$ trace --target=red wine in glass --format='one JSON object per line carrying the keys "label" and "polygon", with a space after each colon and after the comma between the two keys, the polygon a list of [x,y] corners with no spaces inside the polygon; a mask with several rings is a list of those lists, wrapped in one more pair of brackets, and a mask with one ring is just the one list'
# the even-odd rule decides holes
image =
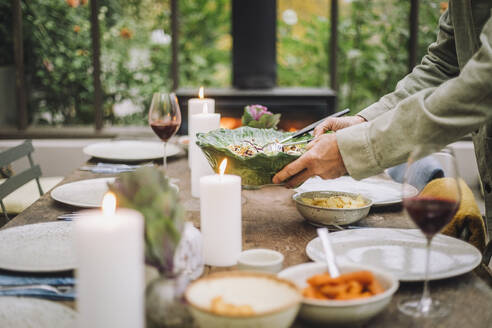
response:
{"label": "red wine in glass", "polygon": [[456,212],[458,207],[457,201],[453,199],[447,199],[435,197],[422,197],[416,196],[404,200],[404,206],[410,216],[423,233],[428,237],[434,236],[437,233],[448,223],[449,223]]}
{"label": "red wine in glass", "polygon": [[[404,176],[403,191],[403,205],[412,220],[424,234],[426,239],[426,253],[424,289],[421,296],[401,300],[398,304],[399,310],[405,314],[417,318],[443,317],[449,313],[450,307],[447,300],[431,299],[428,283],[432,239],[446,224],[450,222],[457,211],[461,200],[461,194],[455,158],[451,150],[446,153],[441,152],[442,146],[433,144],[424,144],[415,146],[408,160]],[[422,166],[413,164],[421,158],[437,152],[441,153],[439,157],[447,161],[441,165],[446,168],[443,178],[438,181],[429,181],[425,187],[419,193],[412,185],[412,179],[422,176]]]}
{"label": "red wine in glass", "polygon": [[165,170],[167,170],[167,142],[178,130],[181,124],[181,115],[178,101],[176,96],[173,92],[169,94],[165,93],[154,93],[149,111],[148,122],[152,129],[156,134],[164,143],[163,165]]}
{"label": "red wine in glass", "polygon": [[155,134],[163,141],[166,142],[176,133],[180,126],[180,124],[176,122],[170,121],[166,122],[160,121],[155,121],[157,122],[152,122],[150,125]]}

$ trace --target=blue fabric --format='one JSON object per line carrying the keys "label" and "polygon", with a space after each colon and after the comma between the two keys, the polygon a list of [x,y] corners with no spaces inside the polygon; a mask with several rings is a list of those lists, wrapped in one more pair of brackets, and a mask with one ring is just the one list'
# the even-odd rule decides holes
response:
{"label": "blue fabric", "polygon": [[0,270],[0,296],[25,296],[45,298],[55,300],[71,300],[75,299],[75,294],[74,290],[61,294],[57,294],[54,292],[40,289],[1,290],[1,286],[39,285],[37,284],[56,286],[75,286],[75,278],[64,273],[63,275],[45,274],[29,274],[13,272],[1,271]]}
{"label": "blue fabric", "polygon": [[0,286],[15,286],[22,285],[43,284],[57,286],[66,286],[75,285],[75,278],[65,275],[66,276],[43,275],[45,274],[35,275],[34,274],[8,273],[0,270]]}
{"label": "blue fabric", "polygon": [[[407,183],[417,188],[419,191],[423,189],[427,183],[434,179],[443,177],[444,173],[443,169],[440,163],[435,158],[431,156],[427,156],[417,161],[412,164],[413,169],[409,173]],[[405,170],[406,172],[407,163],[404,163],[388,169],[387,172],[396,182],[402,183],[404,178]]]}
{"label": "blue fabric", "polygon": [[76,297],[74,288],[71,290],[62,294],[58,294],[54,292],[41,289],[33,289],[11,290],[0,290],[0,296],[8,296],[29,297],[33,297],[54,300],[75,300]]}

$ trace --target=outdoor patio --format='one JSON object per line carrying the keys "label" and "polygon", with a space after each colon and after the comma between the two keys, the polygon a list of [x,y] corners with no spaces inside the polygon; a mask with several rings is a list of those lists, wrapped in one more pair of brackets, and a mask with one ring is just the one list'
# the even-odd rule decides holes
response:
{"label": "outdoor patio", "polygon": [[[480,117],[475,109],[461,104],[476,101],[471,93],[459,99],[449,97],[434,104],[452,107],[446,115],[430,106],[430,99],[405,107],[417,94],[440,95],[439,87],[460,76],[463,67],[439,66],[439,72],[391,94],[401,79],[439,61],[429,54],[448,10],[448,1],[352,0],[139,0],[126,2],[96,0],[0,1],[0,88],[0,327],[339,327],[489,327],[492,320],[492,234],[490,168],[484,167],[491,153],[479,154],[489,141],[490,110]],[[485,11],[486,2],[473,8],[473,16]],[[401,115],[397,133],[393,128]],[[476,116],[479,123],[466,123]]]}

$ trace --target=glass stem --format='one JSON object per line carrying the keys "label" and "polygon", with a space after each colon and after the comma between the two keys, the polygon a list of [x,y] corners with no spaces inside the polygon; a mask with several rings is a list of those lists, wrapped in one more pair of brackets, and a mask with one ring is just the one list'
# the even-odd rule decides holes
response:
{"label": "glass stem", "polygon": [[419,307],[422,313],[426,313],[430,310],[432,301],[429,290],[429,283],[428,279],[430,268],[431,243],[432,237],[431,235],[431,237],[427,237],[426,252],[425,276],[423,292]]}
{"label": "glass stem", "polygon": [[167,150],[167,142],[164,142],[164,148],[163,163],[163,167],[167,174],[167,155],[166,157],[167,153],[166,154]]}

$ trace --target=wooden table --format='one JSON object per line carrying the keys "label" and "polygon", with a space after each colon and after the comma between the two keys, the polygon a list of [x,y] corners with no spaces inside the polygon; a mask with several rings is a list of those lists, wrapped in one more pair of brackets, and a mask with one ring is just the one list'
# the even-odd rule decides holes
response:
{"label": "wooden table", "polygon": [[[246,190],[242,191],[243,203],[242,211],[243,225],[243,249],[247,249],[260,247],[274,249],[285,255],[285,267],[309,261],[305,253],[306,244],[316,236],[315,228],[302,219],[291,199],[293,191],[280,187],[269,187],[258,190]],[[482,266],[474,271],[457,277],[431,282],[430,286],[432,294],[453,303],[454,310],[449,316],[437,320],[417,321],[400,314],[396,306],[398,301],[409,296],[420,295],[422,291],[422,283],[402,283],[388,308],[363,327],[435,327],[458,328],[467,327],[488,328],[492,327],[492,285],[491,278]],[[41,222],[54,221],[58,215],[74,210],[74,209],[57,203],[50,198],[49,194],[46,194],[35,203],[8,223],[4,228]],[[186,159],[182,157],[168,160],[170,176],[179,178],[180,196],[187,211],[187,218],[199,228],[199,201],[191,197],[190,175]],[[380,227],[411,228],[415,225],[402,214],[401,208],[393,208],[374,211],[366,218],[360,221],[360,225]],[[61,184],[85,179],[111,176],[76,170],[65,178]],[[308,325],[298,320],[293,327],[308,327]],[[224,270],[220,268],[207,268],[205,273]]]}

